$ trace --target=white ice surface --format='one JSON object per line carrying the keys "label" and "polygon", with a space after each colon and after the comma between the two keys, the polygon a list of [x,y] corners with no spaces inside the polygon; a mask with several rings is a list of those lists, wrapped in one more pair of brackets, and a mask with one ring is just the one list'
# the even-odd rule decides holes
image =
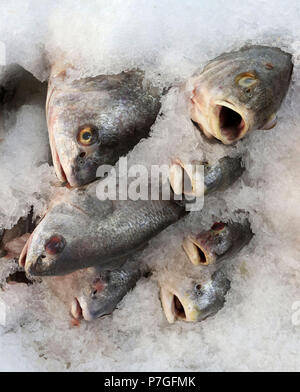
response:
{"label": "white ice surface", "polygon": [[[154,81],[164,86],[183,81],[208,60],[225,51],[237,49],[247,43],[270,44],[292,52],[295,65],[292,86],[278,116],[278,125],[270,131],[256,131],[231,149],[220,146],[213,149],[200,138],[184,115],[184,110],[173,89],[164,101],[163,111],[165,115],[154,125],[152,138],[141,143],[130,155],[132,162],[164,162],[176,155],[199,157],[205,155],[216,158],[226,152],[245,151],[247,173],[230,190],[206,199],[205,210],[171,227],[153,240],[143,256],[155,272],[150,280],[142,279],[137,286],[122,302],[113,315],[79,327],[69,327],[68,302],[73,289],[72,282],[55,285],[55,281],[32,285],[4,286],[5,291],[0,293],[0,309],[4,303],[9,314],[6,327],[0,327],[0,370],[273,370],[300,370],[300,327],[295,321],[293,303],[300,300],[300,203],[300,72],[300,6],[299,1],[262,1],[243,2],[235,0],[220,1],[89,1],[17,1],[5,2],[1,0],[0,37],[6,44],[8,62],[19,62],[42,80],[48,76],[47,64],[59,56],[76,68],[75,75],[92,75],[115,72],[136,67],[145,69]],[[198,324],[176,323],[168,326],[160,305],[157,282],[161,269],[192,271],[180,246],[185,233],[202,229],[222,217],[234,217],[236,208],[248,211],[255,236],[247,248],[227,265],[232,284],[225,307],[214,317]],[[47,203],[51,192],[50,182],[54,175],[47,163],[48,153],[47,136],[43,110],[39,107],[25,106],[17,114],[17,120],[0,145],[0,211],[6,226],[11,225],[33,205],[41,211]],[[10,267],[1,267],[0,272],[3,280]]]}

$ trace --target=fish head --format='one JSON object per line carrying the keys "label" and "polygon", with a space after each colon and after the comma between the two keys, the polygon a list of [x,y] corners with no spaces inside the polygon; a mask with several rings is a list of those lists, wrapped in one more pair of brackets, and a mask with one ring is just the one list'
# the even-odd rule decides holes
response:
{"label": "fish head", "polygon": [[64,73],[53,75],[49,82],[46,110],[50,144],[55,170],[61,182],[67,182],[72,187],[77,187],[89,183],[96,178],[97,168],[102,165],[114,165],[120,156],[124,155],[142,138],[147,136],[160,108],[159,95],[148,91],[143,85],[143,73],[129,72],[116,75],[108,75],[71,81],[64,77]]}
{"label": "fish head", "polygon": [[223,306],[225,302],[225,296],[230,287],[230,282],[226,277],[222,270],[217,270],[210,278],[206,279],[200,277],[197,281],[193,278],[171,279],[167,282],[161,285],[161,293],[160,293],[162,305],[167,319],[170,323],[174,323],[176,320],[180,320],[190,322],[196,322],[201,321],[217,313]]}
{"label": "fish head", "polygon": [[[114,163],[114,148],[117,148],[114,136],[116,132],[114,125],[103,113],[103,108],[101,108],[105,103],[105,97],[101,98],[97,92],[91,91],[80,91],[74,88],[74,91],[66,92],[56,92],[50,102],[47,117],[48,123],[49,137],[54,166],[59,180],[63,183],[67,183],[72,187],[78,187],[93,181],[96,177],[97,170],[100,165],[106,163]],[[101,104],[98,102],[102,100]]]}
{"label": "fish head", "polygon": [[28,240],[19,258],[19,263],[29,275],[38,276],[64,275],[85,267],[85,260],[95,257],[95,248],[97,241],[94,237],[97,212],[94,208],[88,206],[89,199],[86,205],[82,203],[76,205],[76,200],[71,202],[63,201],[53,207],[45,216],[40,223],[35,229]]}
{"label": "fish head", "polygon": [[118,291],[118,287],[110,281],[110,275],[108,271],[102,273],[95,277],[79,296],[75,297],[71,305],[71,312],[74,318],[77,319],[82,318],[87,321],[91,321],[103,316],[107,315],[113,312],[116,305],[116,301],[114,297],[116,292]]}
{"label": "fish head", "polygon": [[183,243],[183,248],[190,260],[194,265],[206,265],[213,264],[218,262],[219,255],[223,255],[227,253],[229,249],[233,246],[232,241],[230,230],[226,224],[222,222],[216,222],[210,230],[201,232],[197,235],[190,235],[184,238]]}
{"label": "fish head", "polygon": [[192,81],[193,91],[191,99],[191,117],[199,126],[208,138],[214,137],[226,144],[230,144],[242,138],[249,132],[256,129],[269,129],[276,125],[276,113],[288,89],[293,67],[290,54],[284,52],[277,48],[258,46],[241,49],[240,51],[222,55],[208,64],[200,75],[196,76]]}
{"label": "fish head", "polygon": [[191,262],[195,265],[202,265],[217,264],[230,256],[234,256],[237,252],[250,242],[253,235],[249,221],[246,218],[242,223],[234,222],[215,222],[212,226],[210,230],[201,232],[196,235],[190,235],[184,238],[182,246]]}
{"label": "fish head", "polygon": [[82,283],[80,291],[71,303],[71,313],[76,320],[82,318],[88,321],[90,321],[112,313],[122,299],[135,285],[138,279],[141,277],[140,260],[136,252],[135,256],[131,257],[119,268],[114,269],[110,266],[107,270],[100,269],[96,267],[92,276],[88,279],[87,284]]}

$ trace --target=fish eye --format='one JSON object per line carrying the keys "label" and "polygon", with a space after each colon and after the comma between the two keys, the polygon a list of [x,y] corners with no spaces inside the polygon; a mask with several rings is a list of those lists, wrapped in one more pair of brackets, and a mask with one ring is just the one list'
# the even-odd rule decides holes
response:
{"label": "fish eye", "polygon": [[239,85],[241,87],[247,88],[251,88],[255,86],[257,84],[258,80],[256,76],[253,73],[247,72],[238,75],[235,80],[235,83]]}
{"label": "fish eye", "polygon": [[46,242],[44,247],[47,254],[52,255],[54,255],[62,252],[65,247],[66,243],[65,239],[61,235],[55,234],[57,235],[53,235],[50,239],[49,238]]}
{"label": "fish eye", "polygon": [[80,128],[78,134],[77,139],[79,143],[85,146],[87,146],[91,145],[95,143],[97,139],[97,133],[95,128],[91,126],[85,126]]}

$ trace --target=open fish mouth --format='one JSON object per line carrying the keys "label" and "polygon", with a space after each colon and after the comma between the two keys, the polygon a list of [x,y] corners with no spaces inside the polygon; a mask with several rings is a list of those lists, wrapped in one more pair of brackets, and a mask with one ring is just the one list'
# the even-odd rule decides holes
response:
{"label": "open fish mouth", "polygon": [[169,169],[169,181],[172,188],[175,194],[178,195],[185,194],[183,195],[198,197],[203,196],[205,191],[204,186],[204,172],[203,167],[200,162],[194,161],[190,163],[185,163],[177,158],[172,163]]}
{"label": "open fish mouth", "polygon": [[162,287],[160,292],[160,296],[163,309],[168,322],[173,324],[177,320],[185,321],[189,322],[193,322],[197,321],[198,316],[198,312],[189,302],[188,297],[181,297],[177,292],[171,291],[166,288]]}
{"label": "open fish mouth", "polygon": [[88,307],[84,299],[85,298],[75,297],[74,298],[71,304],[71,312],[72,318],[73,316],[75,320],[80,320],[84,319],[86,321],[91,321],[95,319],[91,314],[88,309]]}
{"label": "open fish mouth", "polygon": [[192,236],[186,236],[183,241],[182,246],[190,261],[195,265],[207,265],[211,264],[215,262],[215,258],[213,254],[203,245],[194,237]]}
{"label": "open fish mouth", "polygon": [[245,115],[234,105],[227,101],[217,101],[215,108],[214,128],[216,129],[217,137],[219,139],[225,144],[230,144],[242,138],[247,132],[249,127],[246,120]]}

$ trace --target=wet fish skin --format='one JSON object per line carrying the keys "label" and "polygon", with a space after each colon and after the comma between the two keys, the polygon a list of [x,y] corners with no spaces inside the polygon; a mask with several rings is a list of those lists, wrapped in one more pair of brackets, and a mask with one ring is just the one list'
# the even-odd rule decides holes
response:
{"label": "wet fish skin", "polygon": [[[160,91],[144,81],[144,74],[139,71],[124,72],[117,75],[105,75],[68,82],[65,70],[59,72],[54,68],[50,77],[46,107],[46,112],[51,150],[56,173],[61,182],[68,182],[73,188],[92,182],[96,177],[96,172],[99,166],[105,164],[113,165],[119,158],[130,150],[143,138],[147,137],[160,109]],[[89,138],[87,142],[83,137]]]}
{"label": "wet fish skin", "polygon": [[204,170],[205,178],[204,176],[205,194],[213,193],[215,191],[221,191],[226,189],[234,183],[243,173],[245,169],[242,161],[242,157],[239,156],[235,157],[224,157],[220,159],[217,163],[211,166],[206,165]]}
{"label": "wet fish skin", "polygon": [[[96,188],[99,182],[95,182],[82,189],[74,189],[66,194],[65,199],[56,204],[46,215],[37,227],[24,248],[20,257],[19,262],[29,274],[37,276],[58,275],[64,275],[76,270],[96,266],[106,269],[117,268],[124,259],[144,245],[153,237],[186,214],[185,203],[171,200],[153,200],[100,201],[96,196]],[[219,185],[223,185],[218,176],[213,176]],[[223,172],[230,178],[235,175],[228,171]],[[210,188],[215,189],[212,180]],[[235,170],[235,165],[229,166]]]}
{"label": "wet fish skin", "polygon": [[75,319],[79,319],[82,317],[87,321],[91,321],[101,317],[112,313],[123,298],[130,290],[132,290],[142,275],[140,260],[135,256],[133,256],[118,269],[96,272],[92,280],[86,286],[81,294],[74,299],[71,308],[71,313]]}
{"label": "wet fish skin", "polygon": [[167,319],[169,323],[173,323],[177,320],[192,322],[199,322],[214,315],[224,306],[226,294],[230,288],[230,282],[227,278],[224,270],[220,269],[212,274],[210,278],[206,279],[199,277],[198,279],[192,278],[179,278],[174,280],[173,276],[161,283],[161,287],[160,296],[163,308]]}
{"label": "wet fish skin", "polygon": [[210,230],[202,232],[196,235],[191,235],[186,237],[183,242],[183,247],[191,262],[196,265],[218,264],[227,258],[235,255],[245,246],[249,243],[253,236],[248,219],[241,223],[237,222],[230,222],[226,223],[220,222],[216,222]]}
{"label": "wet fish skin", "polygon": [[38,276],[57,275],[64,275],[76,270],[93,266],[98,266],[104,269],[117,267],[124,262],[124,258],[133,253],[159,232],[182,217],[185,213],[184,207],[170,201],[109,201],[99,201],[96,197],[95,188],[97,184],[92,183],[88,192],[76,189],[71,192],[66,200],[58,204],[48,213],[37,227],[24,249],[20,257],[20,264],[24,266],[27,273]]}
{"label": "wet fish skin", "polygon": [[223,54],[208,63],[201,73],[197,73],[188,83],[192,86],[193,91],[191,101],[191,117],[208,138],[217,138],[225,144],[230,144],[244,137],[248,132],[258,129],[269,129],[276,125],[276,114],[288,90],[293,69],[292,56],[278,48],[256,45],[242,48],[238,51]]}

